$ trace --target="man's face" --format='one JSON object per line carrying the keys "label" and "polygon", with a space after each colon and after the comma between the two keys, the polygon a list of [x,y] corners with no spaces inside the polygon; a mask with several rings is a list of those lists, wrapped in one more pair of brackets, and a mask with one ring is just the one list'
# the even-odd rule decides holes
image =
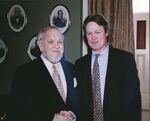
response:
{"label": "man's face", "polygon": [[61,18],[63,17],[63,12],[64,11],[60,10],[58,12],[58,17]]}
{"label": "man's face", "polygon": [[89,22],[86,26],[86,33],[85,33],[86,35],[88,44],[92,50],[99,52],[101,51],[105,48],[107,44],[107,40],[108,32],[105,32],[104,27],[97,24],[98,23],[93,22]]}
{"label": "man's face", "polygon": [[15,9],[15,15],[20,15],[20,10],[17,6]]}
{"label": "man's face", "polygon": [[59,61],[60,61],[61,57],[62,58],[64,51],[64,45],[62,36],[60,31],[56,29],[52,29],[45,31],[43,34],[42,40],[40,40],[38,41],[38,45],[43,56],[48,60],[53,63],[55,63]]}

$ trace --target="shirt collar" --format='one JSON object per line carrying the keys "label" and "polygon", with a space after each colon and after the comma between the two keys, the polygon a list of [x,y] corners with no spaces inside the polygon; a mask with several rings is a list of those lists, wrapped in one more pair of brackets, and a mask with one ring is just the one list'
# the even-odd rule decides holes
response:
{"label": "shirt collar", "polygon": [[[100,56],[102,56],[107,54],[109,50],[109,43],[104,49],[104,50],[100,52]],[[98,54],[94,51],[92,51],[92,56],[95,56],[95,54]]]}
{"label": "shirt collar", "polygon": [[[46,65],[49,67],[52,67],[53,66],[53,63],[52,63],[46,59],[42,54],[41,56],[40,56],[43,61],[45,64]],[[60,64],[60,62],[54,64],[56,67],[57,68]]]}

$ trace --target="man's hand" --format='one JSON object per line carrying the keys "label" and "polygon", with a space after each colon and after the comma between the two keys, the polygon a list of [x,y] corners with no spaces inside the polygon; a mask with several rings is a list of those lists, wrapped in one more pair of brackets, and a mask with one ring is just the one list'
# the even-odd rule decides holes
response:
{"label": "man's hand", "polygon": [[53,119],[53,121],[75,121],[74,113],[70,111],[61,111],[58,113],[56,113]]}

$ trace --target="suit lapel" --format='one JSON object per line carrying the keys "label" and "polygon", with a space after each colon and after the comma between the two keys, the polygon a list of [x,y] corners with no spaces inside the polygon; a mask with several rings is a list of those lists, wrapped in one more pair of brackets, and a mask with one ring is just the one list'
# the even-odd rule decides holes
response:
{"label": "suit lapel", "polygon": [[111,97],[113,97],[113,93],[112,88],[114,89],[114,85],[116,85],[115,80],[114,81],[115,73],[114,75],[115,70],[113,70],[117,68],[115,67],[117,64],[117,59],[115,59],[114,50],[110,45],[109,50],[108,63],[107,68],[106,79],[105,83],[104,98],[104,113],[109,107],[110,102],[112,103]]}
{"label": "suit lapel", "polygon": [[86,57],[86,59],[83,59],[86,61],[83,61],[82,65],[79,65],[83,68],[81,69],[83,74],[87,74],[82,77],[84,77],[83,81],[84,81],[82,85],[83,90],[85,90],[83,96],[87,97],[88,98],[86,102],[89,106],[90,105],[92,104],[92,84],[91,69],[91,54],[88,54]]}
{"label": "suit lapel", "polygon": [[117,68],[117,64],[119,64],[118,61],[118,55],[117,55],[114,53],[115,49],[113,49],[110,45],[109,49],[108,62],[107,69],[106,78],[105,87],[107,90],[108,85],[114,84],[113,83],[109,81],[112,80],[115,78],[115,74],[114,76],[116,70],[115,69]]}
{"label": "suit lapel", "polygon": [[[45,82],[47,82],[45,83],[53,86],[55,86],[55,85],[51,76],[48,71],[48,70],[45,65],[41,58],[39,60],[39,65],[37,66],[41,65],[39,68],[39,70],[40,74],[43,79],[44,83]],[[44,80],[45,80],[45,81],[44,81]]]}
{"label": "suit lapel", "polygon": [[[113,55],[112,51],[112,47],[109,47],[109,51],[108,60],[107,71],[106,76],[106,80],[105,84],[107,84],[107,81],[110,80],[110,76],[113,68],[112,69],[113,63],[113,56],[111,55]],[[105,86],[106,88],[106,85]]]}
{"label": "suit lapel", "polygon": [[59,97],[57,98],[61,98],[58,100],[62,100],[63,102],[63,100],[54,82],[51,76],[48,71],[48,70],[45,65],[41,58],[39,58],[37,64],[37,68],[40,64],[41,66],[39,68],[39,72],[41,72],[37,75],[41,76],[38,78],[42,78],[40,80],[41,83],[39,84],[43,85],[43,90],[50,90],[46,93],[49,93],[49,91],[52,93],[57,95]]}
{"label": "suit lapel", "polygon": [[[85,73],[88,75],[86,77],[88,78],[86,79],[90,81],[86,81],[86,82],[89,87],[88,88],[92,89],[92,83],[91,70],[91,54],[88,54],[87,59],[86,63],[85,61],[85,66],[83,67],[86,72]],[[85,72],[83,72],[83,73],[84,73]]]}
{"label": "suit lapel", "polygon": [[68,64],[69,63],[66,63],[63,59],[61,62],[64,72],[66,79],[67,91],[67,95],[66,99],[67,97],[66,101],[67,103],[69,99],[70,101],[69,97],[71,97],[73,88],[75,87],[73,87],[73,83],[74,73],[73,75],[74,72],[73,71]]}

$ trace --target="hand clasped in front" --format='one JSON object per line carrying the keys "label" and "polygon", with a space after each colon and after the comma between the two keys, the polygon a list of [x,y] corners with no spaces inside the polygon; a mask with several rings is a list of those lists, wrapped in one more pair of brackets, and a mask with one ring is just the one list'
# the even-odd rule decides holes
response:
{"label": "hand clasped in front", "polygon": [[55,114],[55,117],[54,115],[53,121],[76,121],[76,117],[74,113],[71,111],[60,111],[59,113]]}

